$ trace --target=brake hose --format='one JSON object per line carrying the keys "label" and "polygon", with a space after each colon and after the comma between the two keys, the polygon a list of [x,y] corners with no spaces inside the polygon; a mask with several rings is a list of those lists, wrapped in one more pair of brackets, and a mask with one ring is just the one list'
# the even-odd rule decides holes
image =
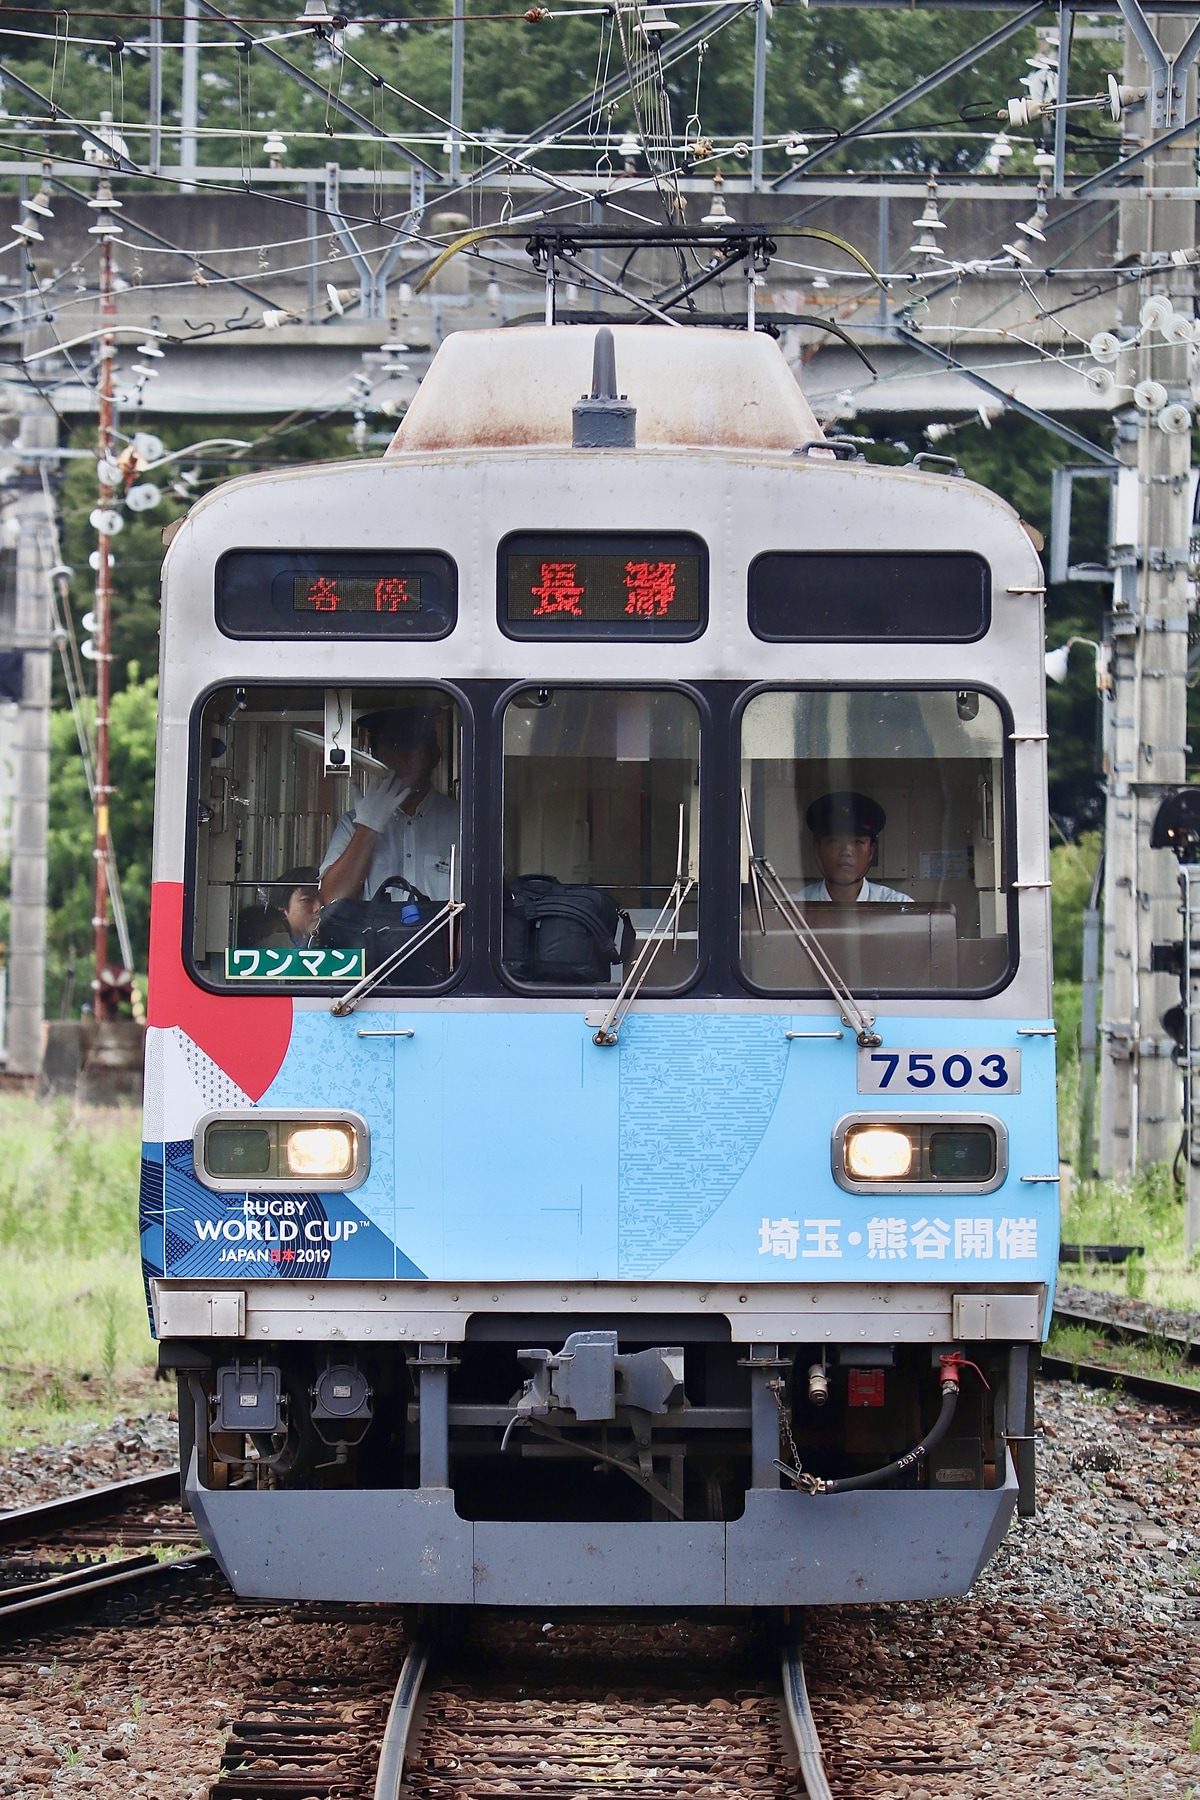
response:
{"label": "brake hose", "polygon": [[959,1352],[951,1352],[940,1356],[940,1379],[942,1402],[938,1418],[926,1436],[912,1449],[896,1460],[878,1469],[854,1476],[829,1480],[806,1474],[777,1461],[775,1466],[797,1487],[813,1494],[841,1493],[879,1486],[920,1462],[946,1435],[953,1420],[960,1389],[960,1371],[966,1361]]}

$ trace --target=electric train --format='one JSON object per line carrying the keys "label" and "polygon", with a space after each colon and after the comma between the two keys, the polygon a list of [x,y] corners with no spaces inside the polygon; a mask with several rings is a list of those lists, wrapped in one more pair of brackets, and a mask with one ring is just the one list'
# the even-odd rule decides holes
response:
{"label": "electric train", "polygon": [[822,433],[778,345],[764,334],[691,327],[566,325],[460,333],[444,342],[385,456],[235,479],[198,503],[166,555],[140,1234],[160,1362],[177,1373],[184,1496],[229,1581],[241,1595],[456,1605],[731,1607],[900,1599],[965,1591],[1033,1491],[1031,1373],[1050,1310],[1058,1241],[1041,563],[1016,513],[940,458],[882,467]]}

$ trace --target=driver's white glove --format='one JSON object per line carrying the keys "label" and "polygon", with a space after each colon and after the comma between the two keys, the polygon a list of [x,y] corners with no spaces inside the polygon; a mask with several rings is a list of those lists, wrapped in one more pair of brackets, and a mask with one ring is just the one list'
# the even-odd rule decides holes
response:
{"label": "driver's white glove", "polygon": [[352,814],[355,825],[361,825],[379,833],[383,831],[412,789],[407,786],[403,786],[396,775],[391,774],[372,783],[363,795],[355,801]]}

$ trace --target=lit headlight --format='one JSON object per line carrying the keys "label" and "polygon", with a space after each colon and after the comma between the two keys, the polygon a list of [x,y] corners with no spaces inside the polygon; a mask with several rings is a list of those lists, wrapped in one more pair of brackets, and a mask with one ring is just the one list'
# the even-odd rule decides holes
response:
{"label": "lit headlight", "polygon": [[868,1126],[847,1133],[845,1144],[845,1164],[848,1173],[856,1180],[877,1181],[903,1180],[911,1171],[914,1147],[911,1137],[904,1131],[888,1127]]}
{"label": "lit headlight", "polygon": [[284,1113],[273,1115],[254,1113],[210,1115],[197,1127],[194,1146],[196,1171],[208,1185],[223,1191],[307,1187],[316,1191],[349,1189],[358,1185],[368,1173],[369,1137],[365,1121],[353,1114],[300,1115]]}
{"label": "lit headlight", "polygon": [[350,1174],[355,1169],[356,1137],[352,1127],[342,1124],[298,1125],[289,1130],[283,1143],[283,1159],[288,1172],[296,1176],[310,1178],[331,1178]]}
{"label": "lit headlight", "polygon": [[918,1116],[849,1115],[834,1128],[832,1147],[832,1172],[838,1185],[858,1194],[939,1192],[965,1194],[990,1192],[1002,1184],[1007,1174],[1007,1135],[1002,1121],[988,1115],[928,1112]]}

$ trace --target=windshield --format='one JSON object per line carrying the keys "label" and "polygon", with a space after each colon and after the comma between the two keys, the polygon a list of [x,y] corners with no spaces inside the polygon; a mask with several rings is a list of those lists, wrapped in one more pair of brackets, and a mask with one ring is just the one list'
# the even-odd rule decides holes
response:
{"label": "windshield", "polygon": [[449,921],[433,934],[424,929],[460,891],[462,722],[450,697],[435,688],[380,686],[371,688],[243,687],[222,689],[208,699],[200,721],[198,819],[195,856],[193,953],[197,969],[219,985],[261,982],[284,986],[355,981],[420,938],[412,954],[399,959],[387,985],[402,988],[429,987],[447,981],[458,958],[457,936]]}
{"label": "windshield", "polygon": [[[921,692],[856,689],[848,691],[777,690],[755,696],[742,715],[742,775],[755,851],[768,859],[846,983],[854,992],[977,991],[1001,980],[1009,962],[1007,878],[1003,858],[1004,725],[999,708],[989,697],[972,690]],[[760,922],[744,859],[741,946],[742,969],[755,986],[771,992],[821,992],[821,983],[796,934],[767,900]]]}
{"label": "windshield", "polygon": [[[504,900],[502,966],[509,979],[522,986],[607,990],[619,986],[668,899],[680,867],[685,881],[696,874],[699,852],[699,712],[693,700],[671,689],[527,688],[509,703],[504,717]],[[672,989],[689,980],[698,963],[696,890],[658,928],[660,943],[644,987],[650,990]]]}

